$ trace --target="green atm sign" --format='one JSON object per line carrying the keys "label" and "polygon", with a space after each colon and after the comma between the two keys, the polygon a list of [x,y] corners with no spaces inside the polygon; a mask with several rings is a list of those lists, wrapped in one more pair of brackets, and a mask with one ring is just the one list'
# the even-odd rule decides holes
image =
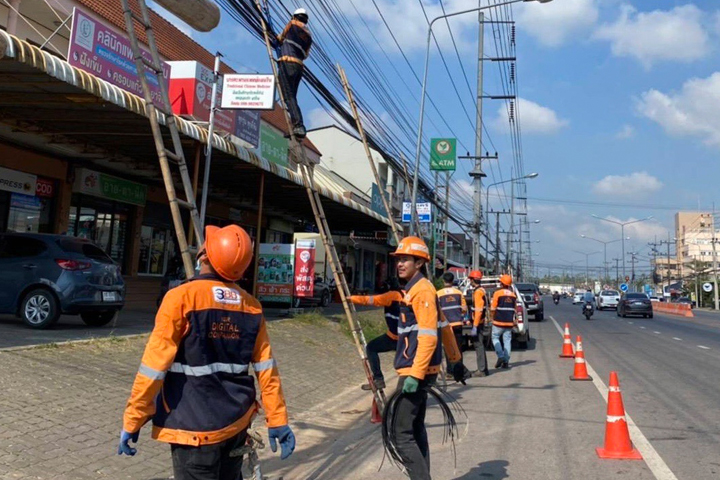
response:
{"label": "green atm sign", "polygon": [[430,159],[430,169],[434,171],[456,171],[456,138],[431,138]]}

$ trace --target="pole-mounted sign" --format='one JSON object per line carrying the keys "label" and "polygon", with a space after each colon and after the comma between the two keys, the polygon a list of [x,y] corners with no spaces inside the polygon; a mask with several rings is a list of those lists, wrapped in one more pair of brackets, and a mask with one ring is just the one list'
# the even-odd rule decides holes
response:
{"label": "pole-mounted sign", "polygon": [[433,171],[456,171],[456,138],[431,138],[430,161],[430,169]]}

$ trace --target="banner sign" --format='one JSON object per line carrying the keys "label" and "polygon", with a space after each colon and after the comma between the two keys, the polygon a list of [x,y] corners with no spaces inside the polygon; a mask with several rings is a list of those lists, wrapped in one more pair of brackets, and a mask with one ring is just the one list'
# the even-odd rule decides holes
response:
{"label": "banner sign", "polygon": [[[421,203],[416,203],[416,210],[418,218],[418,223],[431,223],[431,202],[423,202]],[[401,219],[404,223],[412,221],[411,214],[411,202],[403,202],[402,219]]]}
{"label": "banner sign", "polygon": [[234,135],[250,144],[255,148],[260,147],[260,135],[261,115],[259,111],[239,110],[236,113]]}
{"label": "banner sign", "polygon": [[11,193],[10,198],[10,203],[11,207],[16,208],[28,210],[38,211],[39,212],[42,208],[42,204],[40,198],[32,195],[28,195],[15,193]]}
{"label": "banner sign", "polygon": [[402,216],[401,221],[404,223],[408,223],[412,221],[411,204],[411,202],[403,202],[402,212]]}
{"label": "banner sign", "polygon": [[291,303],[293,294],[293,244],[260,244],[257,275],[256,281],[258,286],[258,299],[262,302]]}
{"label": "banner sign", "polygon": [[430,169],[434,171],[456,171],[456,138],[431,138],[430,159]]}
{"label": "banner sign", "polygon": [[37,177],[34,175],[5,168],[0,167],[0,190],[27,195],[33,195],[37,188]]}
{"label": "banner sign", "polygon": [[274,106],[275,80],[273,75],[250,74],[226,74],[223,78],[223,91],[221,108],[226,109],[269,110],[273,110]]}
{"label": "banner sign", "polygon": [[[144,98],[140,79],[137,70],[130,41],[123,35],[118,34],[108,25],[94,19],[77,8],[73,8],[73,17],[71,35],[69,44],[68,63],[124,90]],[[145,67],[143,72],[146,76],[153,100],[157,105],[164,105],[157,78],[149,68]],[[163,61],[161,65],[165,79],[170,79],[170,66]],[[146,50],[141,48],[143,57],[152,63],[152,55]]]}
{"label": "banner sign", "polygon": [[54,183],[52,180],[45,179],[41,178],[37,178],[37,184],[36,188],[35,195],[41,197],[53,197],[55,192]]}
{"label": "banner sign", "polygon": [[387,217],[387,213],[382,199],[382,193],[380,189],[376,183],[372,183],[371,209],[371,210],[380,215]]}
{"label": "banner sign", "polygon": [[296,241],[295,250],[294,287],[294,297],[312,297],[314,293],[315,261],[316,245],[315,239],[300,239]]}
{"label": "banner sign", "polygon": [[81,168],[76,170],[76,178],[73,190],[74,191],[98,197],[141,206],[145,205],[146,201],[147,187],[144,185],[88,169]]}
{"label": "banner sign", "polygon": [[279,132],[272,127],[262,124],[260,130],[261,156],[266,160],[285,167],[289,166],[288,157],[288,140]]}

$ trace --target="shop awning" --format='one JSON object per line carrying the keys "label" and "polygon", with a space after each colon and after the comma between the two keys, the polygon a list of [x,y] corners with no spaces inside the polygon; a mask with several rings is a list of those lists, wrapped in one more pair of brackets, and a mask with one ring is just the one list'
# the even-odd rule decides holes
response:
{"label": "shop awning", "polygon": [[[40,148],[81,165],[94,165],[146,183],[161,184],[161,176],[143,100],[86,72],[73,67],[63,60],[0,30],[0,83],[4,92],[0,98],[0,135],[14,142]],[[234,206],[256,208],[262,172],[273,174],[265,176],[265,211],[270,214],[280,214],[292,219],[312,219],[312,213],[300,174],[291,169],[268,161],[218,135],[213,135],[214,152],[210,196]],[[380,230],[390,224],[387,219],[358,202],[344,196],[343,188],[319,168],[315,174],[316,187],[322,196],[333,201],[323,203],[331,228],[341,230]],[[197,143],[207,144],[208,134],[206,129],[176,116],[183,140],[186,158],[191,166]],[[160,114],[160,123],[165,124],[165,116]]]}

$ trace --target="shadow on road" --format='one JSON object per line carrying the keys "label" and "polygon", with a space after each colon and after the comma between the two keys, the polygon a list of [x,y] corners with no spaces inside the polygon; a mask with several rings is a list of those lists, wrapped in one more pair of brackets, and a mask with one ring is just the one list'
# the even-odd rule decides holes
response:
{"label": "shadow on road", "polygon": [[510,478],[506,468],[509,466],[509,462],[505,460],[491,460],[493,461],[484,462],[473,468],[469,472],[459,477],[457,477],[453,480],[465,480],[488,479],[500,480],[501,479]]}

